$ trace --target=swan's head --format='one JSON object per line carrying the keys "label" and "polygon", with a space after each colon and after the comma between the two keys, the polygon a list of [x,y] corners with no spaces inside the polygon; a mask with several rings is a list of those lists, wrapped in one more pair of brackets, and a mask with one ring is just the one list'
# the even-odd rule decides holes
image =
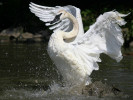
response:
{"label": "swan's head", "polygon": [[122,14],[116,11],[107,12],[109,13],[109,17],[110,15],[111,17],[117,24],[121,26],[121,25],[125,25],[126,23],[122,17],[125,17],[129,15],[129,13],[127,14]]}
{"label": "swan's head", "polygon": [[59,21],[66,18],[68,14],[67,13],[65,10],[60,10],[56,16],[55,17],[53,21],[51,21],[51,24]]}

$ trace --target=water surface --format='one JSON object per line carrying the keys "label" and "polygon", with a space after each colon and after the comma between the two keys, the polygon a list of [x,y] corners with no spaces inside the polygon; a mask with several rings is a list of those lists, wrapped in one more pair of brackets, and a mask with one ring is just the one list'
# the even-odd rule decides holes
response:
{"label": "water surface", "polygon": [[[64,94],[61,92],[57,92],[58,90],[58,86],[56,86],[52,87],[57,91],[54,93],[50,91],[48,92],[44,91],[48,89],[49,89],[51,85],[55,83],[58,84],[62,84],[62,78],[56,69],[55,65],[52,62],[47,53],[47,45],[43,44],[13,44],[9,43],[11,44],[0,44],[0,100],[5,100],[3,99],[10,100],[20,100],[18,99],[27,100],[78,100],[116,100],[123,100],[120,98],[102,98],[92,97],[80,95],[70,95]],[[131,96],[133,95],[133,56],[127,55],[129,56],[124,56],[123,60],[119,63],[116,63],[115,61],[104,55],[102,55],[102,58],[103,62],[99,64],[101,69],[97,71],[93,71],[92,76],[91,74],[92,82],[97,81],[101,81],[108,84],[112,85],[120,89],[126,93],[127,94]]]}

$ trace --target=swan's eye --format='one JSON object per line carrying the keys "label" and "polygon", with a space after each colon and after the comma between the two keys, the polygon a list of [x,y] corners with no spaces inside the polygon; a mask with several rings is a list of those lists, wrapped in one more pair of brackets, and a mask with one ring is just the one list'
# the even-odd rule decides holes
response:
{"label": "swan's eye", "polygon": [[60,20],[60,16],[63,14],[61,12],[60,14],[55,16],[54,20],[49,23],[52,24]]}

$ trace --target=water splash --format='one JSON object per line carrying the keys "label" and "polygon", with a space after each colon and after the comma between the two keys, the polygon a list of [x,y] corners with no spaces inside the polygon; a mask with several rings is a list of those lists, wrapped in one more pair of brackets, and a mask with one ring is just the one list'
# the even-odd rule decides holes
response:
{"label": "water splash", "polygon": [[70,86],[68,85],[62,86],[54,82],[54,83],[50,85],[50,89],[46,91],[50,94],[54,94],[63,95],[81,95],[82,93],[82,86],[81,88],[76,86]]}
{"label": "water splash", "polygon": [[107,97],[101,98],[94,96],[81,95],[75,94],[66,93],[66,91],[70,90],[66,87],[61,87],[57,84],[56,83],[52,85],[51,85],[49,90],[46,91],[42,90],[30,90],[20,89],[16,89],[6,90],[2,96],[0,94],[0,100],[133,100],[126,97],[124,98],[117,97],[113,98],[115,97]]}

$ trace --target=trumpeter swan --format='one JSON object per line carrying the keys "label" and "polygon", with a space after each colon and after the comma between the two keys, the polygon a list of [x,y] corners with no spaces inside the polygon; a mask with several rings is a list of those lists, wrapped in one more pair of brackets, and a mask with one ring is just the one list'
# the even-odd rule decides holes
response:
{"label": "trumpeter swan", "polygon": [[44,22],[46,22],[46,26],[51,26],[50,29],[52,29],[53,33],[50,38],[48,45],[48,53],[50,57],[53,61],[57,67],[64,79],[72,85],[88,84],[90,83],[89,78],[93,70],[98,70],[99,68],[97,62],[101,62],[100,58],[99,58],[101,53],[105,53],[118,62],[122,59],[121,46],[122,46],[124,41],[121,31],[121,28],[118,26],[125,25],[126,22],[121,18],[127,16],[116,11],[110,11],[100,15],[94,24],[90,26],[89,30],[85,33],[84,33],[81,15],[80,13],[80,9],[74,6],[69,5],[63,7],[59,6],[53,7],[42,6],[32,3],[30,3],[30,8],[31,12],[35,14],[37,16]]}

